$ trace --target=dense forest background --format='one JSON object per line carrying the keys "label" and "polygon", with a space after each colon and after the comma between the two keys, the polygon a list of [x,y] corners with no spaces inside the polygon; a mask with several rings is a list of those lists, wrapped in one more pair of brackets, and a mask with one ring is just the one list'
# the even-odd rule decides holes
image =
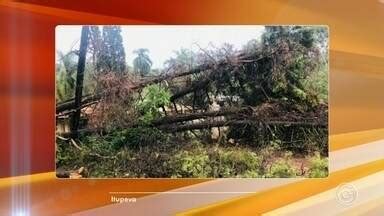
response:
{"label": "dense forest background", "polygon": [[121,26],[83,26],[79,50],[73,50],[67,53],[57,52],[58,60],[56,64],[56,164],[58,177],[125,177],[129,178],[146,177],[288,177],[304,176],[309,177],[323,177],[328,176],[328,29],[320,26],[266,26],[261,37],[244,43],[244,48],[237,50],[230,43],[208,49],[201,48],[197,51],[181,49],[171,56],[162,69],[154,69],[146,47],[135,50],[136,57],[131,64],[126,63]]}

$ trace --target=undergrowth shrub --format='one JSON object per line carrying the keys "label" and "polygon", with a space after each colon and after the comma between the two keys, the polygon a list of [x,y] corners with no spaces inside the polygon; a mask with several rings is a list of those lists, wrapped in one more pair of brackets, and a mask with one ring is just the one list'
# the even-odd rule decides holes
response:
{"label": "undergrowth shrub", "polygon": [[171,165],[174,172],[172,177],[192,177],[201,178],[208,177],[211,172],[211,168],[210,163],[209,156],[206,150],[200,147],[196,147],[196,149],[189,151],[184,150],[178,153],[172,157],[171,161]]}
{"label": "undergrowth shrub", "polygon": [[283,178],[294,177],[298,175],[298,169],[293,165],[292,160],[292,153],[290,152],[286,152],[282,157],[274,161],[273,162],[268,169],[265,174],[265,177],[272,178]]}
{"label": "undergrowth shrub", "polygon": [[320,154],[316,153],[315,156],[310,159],[310,162],[308,172],[308,177],[316,178],[320,178],[327,177],[328,175],[328,159],[324,157],[321,157]]}
{"label": "undergrowth shrub", "polygon": [[[283,178],[301,176],[305,173],[299,171],[299,164],[295,163],[292,153],[288,152],[281,154],[280,147],[281,142],[277,141],[272,142],[268,147],[258,150],[246,147],[234,146],[226,146],[210,144],[202,144],[198,142],[191,141],[182,145],[178,142],[155,132],[151,139],[145,137],[150,133],[154,133],[146,128],[139,128],[115,132],[120,135],[106,136],[95,136],[81,137],[77,143],[82,149],[75,148],[69,141],[57,140],[57,153],[56,162],[57,166],[66,170],[75,170],[81,167],[85,167],[89,177],[93,177],[158,178],[170,177],[175,178],[238,178],[243,177],[247,178],[264,177],[270,178],[274,177]],[[317,154],[311,158],[302,159],[309,162],[305,176],[310,177],[325,177],[328,173],[328,163],[326,158]]]}
{"label": "undergrowth shrub", "polygon": [[280,159],[276,161],[271,165],[269,172],[267,172],[265,176],[269,178],[283,178],[294,177],[297,175],[297,171],[295,168],[290,162],[283,159]]}
{"label": "undergrowth shrub", "polygon": [[115,149],[119,149],[124,146],[136,149],[144,146],[148,146],[159,145],[168,141],[168,135],[156,128],[145,127],[139,126],[139,127],[120,130],[113,132],[110,137],[111,143]]}
{"label": "undergrowth shrub", "polygon": [[211,176],[214,177],[254,177],[259,176],[260,173],[261,161],[260,157],[255,153],[247,149],[235,148],[215,148],[210,154],[210,163],[212,172]]}
{"label": "undergrowth shrub", "polygon": [[204,146],[200,144],[193,144],[193,145],[172,156],[170,167],[173,171],[172,177],[192,177],[196,178],[209,177],[215,178],[228,177],[255,177],[260,176],[261,159],[257,155],[257,154],[249,150],[235,147]]}

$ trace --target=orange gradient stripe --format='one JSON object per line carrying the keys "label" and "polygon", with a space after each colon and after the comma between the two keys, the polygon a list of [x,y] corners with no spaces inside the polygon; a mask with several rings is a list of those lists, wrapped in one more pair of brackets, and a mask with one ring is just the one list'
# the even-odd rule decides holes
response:
{"label": "orange gradient stripe", "polygon": [[[208,181],[203,179],[178,179],[174,180],[164,179],[74,179],[70,180],[66,179],[56,179],[54,172],[24,176],[12,177],[0,179],[0,215],[11,215],[10,211],[12,191],[18,188],[24,188],[28,190],[31,205],[30,212],[31,215],[64,215],[92,208],[103,206],[111,203],[111,196],[108,192],[119,191],[144,192],[160,192],[182,187],[206,181]],[[139,193],[129,194],[124,194],[124,196],[140,198],[150,193]]]}
{"label": "orange gradient stripe", "polygon": [[208,215],[206,216],[219,215],[260,215],[270,211],[294,202],[311,196],[335,187],[344,182],[352,181],[380,171],[384,170],[384,159],[382,160],[376,161],[366,164],[332,173],[330,173],[329,177],[325,179],[308,179],[279,187],[252,195],[228,200],[203,207],[180,213],[179,215],[197,215],[201,216]]}
{"label": "orange gradient stripe", "polygon": [[359,145],[379,140],[384,139],[384,127],[383,129],[379,129],[350,133],[338,134],[330,136],[329,141],[330,139],[330,151],[334,151]]}
{"label": "orange gradient stripe", "polygon": [[[32,132],[31,151],[31,173],[47,172],[54,169],[54,146],[49,134],[53,134],[55,129],[51,129],[54,119],[54,27],[59,24],[97,24],[119,22],[118,24],[136,24],[141,21],[168,24],[324,24],[330,26],[330,50],[345,52],[338,56],[331,52],[330,73],[330,134],[336,134],[384,127],[384,115],[380,115],[383,106],[382,97],[379,93],[384,91],[384,85],[380,84],[383,73],[379,63],[384,55],[384,46],[382,39],[384,35],[381,20],[384,20],[383,5],[375,1],[364,2],[352,1],[289,1],[252,1],[240,0],[235,3],[227,0],[218,2],[196,1],[175,1],[166,5],[160,1],[155,2],[144,0],[139,4],[129,3],[123,0],[115,0],[107,4],[101,0],[67,1],[43,1],[28,0],[24,1],[1,1],[0,6],[0,23],[1,29],[0,45],[3,51],[0,55],[0,75],[1,104],[9,105],[13,97],[8,91],[15,86],[20,88],[31,100],[32,107],[43,106],[38,112],[46,114],[41,117],[32,116],[31,128],[37,121],[40,128]],[[10,176],[10,134],[7,128],[10,124],[8,114],[11,108],[2,106],[0,110],[0,130],[2,149],[0,153],[0,176]],[[357,54],[369,57],[366,62],[355,62],[361,57],[351,57],[347,54]],[[367,72],[367,65],[377,64],[375,75]],[[354,11],[355,20],[351,21],[350,11]],[[22,108],[11,112],[24,112],[27,108]],[[25,88],[25,83],[29,83],[31,87]],[[14,79],[15,84],[11,84],[10,79]],[[337,71],[340,66],[344,71]],[[354,65],[345,67],[341,65]],[[345,85],[347,81],[352,84]],[[16,173],[22,175],[28,173]]]}
{"label": "orange gradient stripe", "polygon": [[113,24],[125,23],[136,24],[151,24],[148,22],[131,19],[112,16],[102,15],[85,12],[57,8],[31,4],[22,3],[8,0],[0,2],[0,6],[10,7],[11,8],[30,12],[35,13],[66,20],[65,22],[69,24],[72,22],[78,23],[80,19],[83,24],[96,24],[100,25],[105,24],[107,25],[112,23]]}

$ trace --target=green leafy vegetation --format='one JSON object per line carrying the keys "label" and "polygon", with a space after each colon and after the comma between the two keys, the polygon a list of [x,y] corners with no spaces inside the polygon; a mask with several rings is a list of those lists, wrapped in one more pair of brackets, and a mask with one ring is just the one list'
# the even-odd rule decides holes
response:
{"label": "green leafy vegetation", "polygon": [[136,149],[147,146],[160,145],[167,141],[167,134],[165,134],[161,131],[155,128],[142,127],[141,126],[133,128],[125,129],[116,131],[110,134],[108,139],[110,139],[112,146],[116,149],[120,149],[123,147],[127,147]]}
{"label": "green leafy vegetation", "polygon": [[309,171],[308,175],[309,177],[320,178],[327,177],[328,175],[328,159],[324,157],[321,157],[320,154],[316,154],[315,156],[310,159],[310,163],[308,173]]}
{"label": "green leafy vegetation", "polygon": [[143,99],[138,101],[137,105],[138,109],[142,114],[143,115],[139,118],[144,124],[148,124],[149,123],[156,118],[160,117],[161,115],[160,110],[159,112],[159,107],[164,107],[169,105],[170,101],[171,93],[167,89],[155,84],[156,85],[151,85],[143,89],[144,96]]}
{"label": "green leafy vegetation", "polygon": [[56,97],[58,101],[63,101],[73,97],[73,96],[75,92],[75,73],[77,65],[77,59],[76,55],[72,52],[66,53],[68,54],[63,54],[62,52],[58,52],[59,59],[60,59],[56,66],[57,67],[56,74]]}

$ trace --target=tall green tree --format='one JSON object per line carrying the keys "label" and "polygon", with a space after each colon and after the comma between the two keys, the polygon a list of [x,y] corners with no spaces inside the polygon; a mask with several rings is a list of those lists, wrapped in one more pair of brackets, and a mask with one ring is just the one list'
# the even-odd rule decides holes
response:
{"label": "tall green tree", "polygon": [[137,54],[137,56],[133,61],[134,71],[136,74],[140,74],[141,76],[145,76],[149,74],[151,70],[152,64],[153,64],[151,60],[148,55],[149,50],[144,48],[141,48],[136,50],[132,53]]}
{"label": "tall green tree", "polygon": [[73,97],[74,95],[75,88],[75,84],[76,80],[75,81],[74,75],[76,71],[77,63],[77,56],[74,52],[70,52],[65,54],[59,51],[57,52],[59,58],[56,67],[57,78],[56,81],[56,92],[58,101],[63,101]]}
{"label": "tall green tree", "polygon": [[90,26],[89,39],[89,46],[88,51],[91,55],[92,59],[93,67],[96,68],[98,62],[101,56],[103,44],[103,39],[101,33],[101,32],[98,26]]}
{"label": "tall green tree", "polygon": [[[126,68],[126,64],[125,59],[126,57],[123,45],[123,40],[121,34],[121,26],[104,26],[102,30],[102,42],[99,48],[96,52],[96,70],[99,72],[115,72],[119,74],[123,74]],[[97,29],[93,29],[92,36],[97,39],[99,34]]]}

